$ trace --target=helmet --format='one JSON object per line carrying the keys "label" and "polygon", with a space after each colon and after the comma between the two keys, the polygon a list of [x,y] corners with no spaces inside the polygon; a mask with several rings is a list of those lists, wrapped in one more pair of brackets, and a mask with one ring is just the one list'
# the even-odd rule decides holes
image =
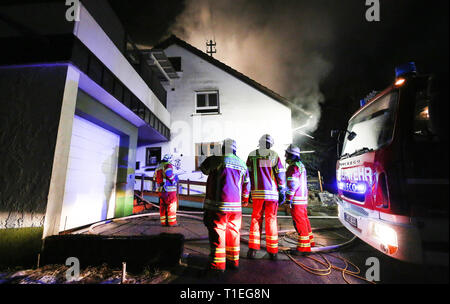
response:
{"label": "helmet", "polygon": [[163,161],[168,161],[169,162],[172,158],[172,154],[168,153],[169,154],[165,154],[163,158]]}
{"label": "helmet", "polygon": [[274,144],[274,139],[269,134],[265,134],[260,138],[259,143],[260,147],[263,148],[271,148]]}
{"label": "helmet", "polygon": [[291,144],[290,144],[288,148],[286,149],[286,153],[288,153],[292,155],[300,157],[300,154],[301,152],[299,147],[295,145]]}
{"label": "helmet", "polygon": [[236,151],[236,141],[232,139],[228,138],[223,141],[223,147],[225,151],[225,153],[233,153],[233,151]]}

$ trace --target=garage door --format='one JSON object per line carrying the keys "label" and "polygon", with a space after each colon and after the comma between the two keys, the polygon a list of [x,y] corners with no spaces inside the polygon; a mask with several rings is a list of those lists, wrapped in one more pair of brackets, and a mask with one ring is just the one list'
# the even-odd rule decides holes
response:
{"label": "garage door", "polygon": [[74,116],[74,121],[71,141],[63,207],[60,226],[60,230],[65,230],[103,220],[114,215],[115,199],[115,187],[117,174],[118,160],[118,154],[120,138],[117,134],[111,132],[89,121],[78,116]]}

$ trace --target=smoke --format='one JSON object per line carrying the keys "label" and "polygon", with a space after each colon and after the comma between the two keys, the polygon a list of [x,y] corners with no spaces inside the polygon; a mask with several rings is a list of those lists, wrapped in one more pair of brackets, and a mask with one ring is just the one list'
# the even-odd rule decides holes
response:
{"label": "smoke", "polygon": [[314,131],[320,118],[320,104],[325,100],[318,83],[331,71],[331,65],[323,54],[330,46],[333,38],[331,21],[327,7],[321,4],[316,4],[312,1],[292,0],[273,1],[269,0],[187,0],[185,10],[177,19],[170,31],[201,50],[206,51],[206,41],[213,40],[217,41],[217,53],[214,57],[292,101],[296,105],[293,109],[293,128],[304,125],[307,119],[303,110],[313,114],[307,128],[302,130]]}

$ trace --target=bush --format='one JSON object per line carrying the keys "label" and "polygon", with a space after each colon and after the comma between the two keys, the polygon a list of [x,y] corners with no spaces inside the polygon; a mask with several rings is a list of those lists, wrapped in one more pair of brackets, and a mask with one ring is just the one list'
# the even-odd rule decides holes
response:
{"label": "bush", "polygon": [[36,266],[37,262],[37,257],[41,249],[42,242],[43,228],[41,227],[35,227],[31,228],[20,228],[0,229],[0,269],[19,267],[23,267],[27,268]]}

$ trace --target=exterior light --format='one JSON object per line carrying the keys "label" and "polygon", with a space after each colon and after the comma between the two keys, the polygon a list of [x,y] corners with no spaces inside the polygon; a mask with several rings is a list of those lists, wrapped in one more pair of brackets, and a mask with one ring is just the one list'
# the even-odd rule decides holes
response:
{"label": "exterior light", "polygon": [[381,245],[381,249],[387,253],[392,254],[394,254],[398,249],[398,242],[397,235],[396,231],[392,228],[384,224],[376,223],[374,223],[373,228],[373,235],[379,240]]}
{"label": "exterior light", "polygon": [[337,187],[338,185],[338,189],[345,191],[362,194],[365,194],[367,190],[367,186],[365,182],[359,182],[355,183],[349,182],[338,182]]}
{"label": "exterior light", "polygon": [[406,79],[404,78],[398,78],[395,82],[395,86],[398,87],[400,87],[404,85],[406,81]]}

